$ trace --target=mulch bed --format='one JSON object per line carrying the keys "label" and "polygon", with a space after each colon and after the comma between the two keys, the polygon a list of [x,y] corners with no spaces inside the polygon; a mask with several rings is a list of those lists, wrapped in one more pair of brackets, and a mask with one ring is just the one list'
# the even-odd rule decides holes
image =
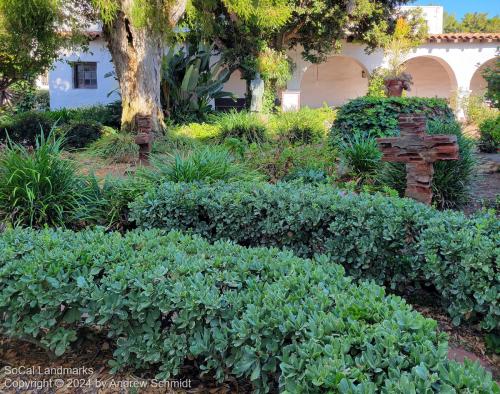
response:
{"label": "mulch bed", "polygon": [[[247,382],[236,381],[219,384],[209,377],[203,380],[198,375],[198,369],[194,366],[188,366],[184,368],[177,379],[170,381],[155,381],[152,372],[141,373],[128,371],[112,374],[107,363],[112,359],[112,350],[104,338],[96,338],[77,344],[74,349],[60,357],[56,358],[40,347],[31,343],[0,336],[0,393],[73,394],[95,393],[104,394],[147,393],[147,394],[168,393],[196,394],[200,393],[219,394],[240,393],[245,394],[251,392],[251,387]],[[24,367],[23,371],[14,371],[14,368]],[[26,369],[32,367],[32,372]],[[45,370],[50,367],[50,371]]]}
{"label": "mulch bed", "polygon": [[436,320],[440,331],[448,334],[449,338],[449,358],[459,362],[463,362],[464,357],[480,363],[483,367],[491,372],[496,381],[500,381],[500,355],[492,353],[487,349],[484,338],[484,333],[474,326],[461,325],[460,327],[454,326],[450,318],[444,313],[442,309],[435,307],[413,305],[416,310],[426,317]]}

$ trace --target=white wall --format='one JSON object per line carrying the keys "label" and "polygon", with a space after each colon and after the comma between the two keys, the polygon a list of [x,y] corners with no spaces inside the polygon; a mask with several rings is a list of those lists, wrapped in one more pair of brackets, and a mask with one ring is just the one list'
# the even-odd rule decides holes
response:
{"label": "white wall", "polygon": [[440,61],[435,58],[429,57],[418,57],[408,61],[406,72],[412,76],[413,84],[411,89],[408,93],[408,96],[419,97],[430,97],[449,98],[455,93],[457,88],[454,76],[448,74],[446,66],[440,63]]}
{"label": "white wall", "polygon": [[404,6],[400,8],[403,10],[408,10],[417,8],[421,9],[428,26],[428,34],[439,34],[443,33],[443,29],[444,11],[442,6]]}
{"label": "white wall", "polygon": [[[111,56],[103,40],[99,39],[90,42],[89,47],[89,51],[85,53],[71,51],[63,53],[62,60],[55,63],[53,68],[49,73],[50,103],[51,109],[56,109],[65,107],[71,108],[101,104],[106,104],[118,100],[120,96],[115,92],[109,98],[107,94],[118,88],[118,84],[114,77],[104,78],[105,74],[114,70],[113,64],[111,60]],[[75,61],[90,62],[97,62],[97,78],[98,82],[97,89],[75,89],[73,81],[73,69],[70,63]]]}
{"label": "white wall", "polygon": [[470,89],[472,95],[481,95],[485,93],[487,87],[487,83],[482,74],[486,68],[495,66],[495,60],[491,59],[480,66],[478,66],[475,72],[472,77],[469,89]]}
{"label": "white wall", "polygon": [[314,108],[321,107],[325,102],[330,106],[338,106],[343,104],[353,98],[365,95],[368,88],[368,72],[350,57],[338,56],[330,57],[327,62],[317,65],[313,65],[308,68],[303,77],[301,83],[301,106],[308,106]]}
{"label": "white wall", "polygon": [[241,79],[242,75],[240,71],[236,69],[231,75],[228,81],[224,85],[223,91],[225,91],[234,93],[238,98],[244,98],[246,93],[246,80]]}
{"label": "white wall", "polygon": [[[407,57],[409,72],[413,74],[414,84],[409,96],[437,97],[450,98],[457,94],[464,96],[470,94],[470,90],[480,90],[484,87],[484,83],[478,75],[478,67],[494,59],[497,52],[498,42],[455,42],[427,43],[413,50]],[[354,59],[356,62],[333,65],[326,63],[319,66],[321,78],[315,76],[316,65],[310,63],[302,59],[300,48],[288,54],[296,65],[292,79],[288,82],[285,94],[300,95],[301,106],[319,106],[324,101],[334,105],[340,104],[348,98],[356,97],[364,94],[366,90],[362,89],[362,83],[359,79],[361,67],[365,68],[370,74],[375,68],[387,66],[387,60],[380,49],[372,53],[367,53],[362,45],[349,43],[345,43],[340,53],[344,57]],[[457,112],[458,117],[463,119],[464,113],[460,108]]]}
{"label": "white wall", "polygon": [[[480,76],[479,67],[495,58],[499,42],[455,42],[427,43],[413,50],[407,57],[410,72],[413,76],[415,84],[409,95],[415,96],[440,97],[450,98],[453,94],[468,95],[472,89],[475,93],[484,89],[484,81]],[[288,82],[285,94],[300,95],[300,106],[319,107],[325,102],[331,105],[340,105],[349,99],[366,94],[368,79],[362,78],[361,73],[363,69],[369,74],[376,68],[386,65],[387,61],[384,57],[383,51],[379,50],[369,54],[361,44],[345,43],[339,56],[331,56],[328,62],[316,66],[302,59],[300,47],[288,54],[295,64],[292,79]],[[49,74],[51,108],[87,106],[112,102],[119,98],[116,92],[110,97],[106,96],[119,86],[114,78],[104,78],[104,74],[113,70],[110,53],[101,39],[90,42],[90,50],[86,53],[66,53],[63,61],[56,63],[54,68]],[[68,61],[97,61],[98,89],[73,89],[73,70]],[[238,97],[245,97],[245,82],[240,79],[239,72],[234,72],[224,89],[234,92]],[[464,116],[459,111],[458,116]]]}

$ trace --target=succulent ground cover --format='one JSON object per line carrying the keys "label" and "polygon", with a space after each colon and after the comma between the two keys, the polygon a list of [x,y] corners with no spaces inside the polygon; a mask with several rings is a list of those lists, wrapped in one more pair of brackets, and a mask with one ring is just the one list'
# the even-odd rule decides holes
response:
{"label": "succulent ground cover", "polygon": [[16,229],[4,232],[0,238],[0,246],[4,252],[0,258],[0,310],[3,315],[2,331],[10,336],[28,337],[61,356],[87,329],[107,336],[114,349],[111,365],[115,371],[128,367],[155,370],[158,378],[176,377],[185,363],[195,363],[198,369],[222,382],[232,377],[249,379],[255,392],[281,391],[295,393],[338,391],[343,393],[400,392],[498,392],[498,387],[480,366],[466,361],[464,366],[448,360],[446,338],[437,332],[436,322],[422,317],[397,296],[386,296],[382,287],[370,282],[355,283],[340,265],[328,263],[324,256],[310,261],[276,249],[244,248],[228,242],[217,242],[211,245],[203,239],[174,232],[166,234],[156,230],[128,232],[124,235],[96,230],[73,231]]}

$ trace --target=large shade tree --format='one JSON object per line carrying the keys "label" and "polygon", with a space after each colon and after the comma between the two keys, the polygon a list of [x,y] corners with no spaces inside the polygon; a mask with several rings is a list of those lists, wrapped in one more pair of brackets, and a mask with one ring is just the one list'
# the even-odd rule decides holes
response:
{"label": "large shade tree", "polygon": [[9,87],[20,81],[30,81],[46,71],[52,64],[57,57],[57,51],[66,41],[65,37],[59,34],[56,29],[61,22],[63,16],[60,11],[59,2],[55,0],[0,0],[0,107],[6,105],[10,98]]}
{"label": "large shade tree", "polygon": [[[214,41],[221,51],[229,68],[241,70],[247,82],[259,72],[265,72],[259,66],[276,64],[276,60],[286,61],[285,51],[296,48],[301,51],[304,58],[314,63],[322,62],[330,55],[341,48],[344,39],[365,43],[369,49],[385,45],[395,28],[396,16],[401,13],[397,8],[412,0],[288,0],[274,3],[272,7],[265,12],[266,17],[260,18],[258,14],[244,20],[230,11],[225,0],[193,0],[195,8],[189,19],[189,25],[191,40],[205,39]],[[274,67],[272,71],[279,70],[283,74],[284,67]],[[274,75],[271,77],[277,79],[281,75]]]}
{"label": "large shade tree", "polygon": [[[190,15],[198,12],[202,14],[214,4],[214,0],[193,1],[182,0],[88,0],[95,9],[97,18],[103,22],[103,29],[112,57],[120,87],[123,107],[122,122],[122,130],[134,130],[136,115],[152,115],[154,129],[162,129],[163,117],[160,100],[161,68],[165,45],[169,44],[169,38],[178,37],[183,28],[174,29],[188,8]],[[270,19],[275,20],[278,14],[285,9],[285,14],[280,17],[284,22],[288,16],[287,0],[222,0],[227,17],[252,25],[270,26],[266,21]]]}

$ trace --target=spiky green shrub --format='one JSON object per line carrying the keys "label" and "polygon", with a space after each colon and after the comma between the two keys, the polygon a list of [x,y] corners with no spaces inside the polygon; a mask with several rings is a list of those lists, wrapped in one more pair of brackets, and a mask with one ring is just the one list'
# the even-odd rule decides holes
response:
{"label": "spiky green shrub", "polygon": [[293,144],[297,143],[302,144],[308,144],[321,141],[325,136],[327,132],[327,121],[324,116],[320,116],[321,114],[318,110],[314,110],[309,108],[303,108],[298,111],[285,112],[275,115],[270,122],[270,128],[275,135],[285,138]]}
{"label": "spiky green shrub", "polygon": [[112,344],[114,359],[110,361],[113,371],[126,368],[152,371],[159,380],[181,376],[183,365],[197,365],[199,373],[211,375],[220,382],[236,378],[250,381],[256,393],[276,392],[303,393],[336,392],[349,393],[473,392],[483,394],[499,393],[498,387],[480,366],[467,361],[464,366],[448,360],[445,335],[437,332],[437,323],[413,311],[400,297],[386,296],[382,288],[372,283],[354,283],[339,265],[328,263],[326,256],[308,261],[278,250],[243,248],[227,242],[217,242],[213,246],[204,240],[174,232],[165,235],[159,231],[134,231],[124,235],[96,230],[78,232],[45,230],[40,232],[16,229],[0,234],[0,325],[3,334],[31,339],[61,355],[75,342],[82,329],[99,329]]}
{"label": "spiky green shrub", "polygon": [[[459,148],[459,159],[452,161],[439,161],[434,164],[434,173],[432,185],[433,197],[433,202],[439,209],[451,209],[463,207],[470,199],[470,188],[475,172],[476,161],[473,153],[474,145],[473,141],[464,136],[459,123],[455,121],[429,121],[427,133],[431,135],[439,134],[456,135]],[[406,186],[406,171],[404,163],[385,163],[378,177],[380,182],[398,191],[403,197]]]}
{"label": "spiky green shrub", "polygon": [[13,143],[8,144],[6,149],[0,154],[0,220],[21,226],[41,227],[45,225],[54,226],[63,226],[73,222],[77,213],[80,209],[82,197],[82,179],[77,175],[74,163],[61,157],[63,138],[55,138],[53,130],[46,139],[42,133],[37,139],[33,150],[22,145]]}
{"label": "spiky green shrub", "polygon": [[343,163],[354,175],[364,177],[373,177],[378,169],[381,167],[381,160],[382,154],[379,150],[375,139],[367,138],[358,132],[353,135],[348,137],[346,141],[341,141],[339,145],[339,154]]}
{"label": "spiky green shrub", "polygon": [[133,161],[138,158],[138,146],[135,142],[135,136],[130,133],[116,131],[111,129],[97,140],[89,146],[88,152],[92,155],[102,158],[110,162],[116,163]]}
{"label": "spiky green shrub", "polygon": [[128,205],[136,199],[154,187],[154,183],[143,177],[132,176],[123,178],[106,177],[101,183],[96,177],[92,175],[86,178],[83,189],[84,196],[82,214],[82,221],[87,225],[98,225],[103,226],[108,229],[126,230],[134,227],[128,219],[129,211]]}
{"label": "spiky green shrub", "polygon": [[301,256],[311,257],[318,253],[331,255],[331,261],[343,264],[349,274],[357,278],[370,278],[401,292],[409,286],[434,285],[437,297],[457,324],[461,321],[482,322],[483,329],[498,329],[500,322],[500,307],[498,303],[498,260],[500,256],[500,223],[492,212],[469,218],[462,213],[447,211],[441,212],[409,199],[390,198],[379,195],[356,194],[334,189],[327,185],[309,185],[290,183],[266,184],[246,183],[206,185],[166,183],[132,204],[130,217],[141,227],[186,230],[203,236],[210,240],[229,239],[246,246],[275,246],[292,250]]}
{"label": "spiky green shrub", "polygon": [[219,129],[220,138],[223,140],[227,138],[237,138],[251,143],[254,142],[263,142],[267,137],[267,128],[264,122],[255,114],[246,111],[238,112],[233,110],[229,112],[223,113],[212,117],[212,121]]}
{"label": "spiky green shrub", "polygon": [[175,182],[187,182],[202,181],[206,182],[223,181],[229,182],[239,180],[257,180],[262,177],[259,173],[236,161],[226,148],[219,146],[208,146],[185,153],[175,153],[169,157],[161,156],[152,157],[152,168],[143,170],[142,175],[154,182],[168,181]]}

